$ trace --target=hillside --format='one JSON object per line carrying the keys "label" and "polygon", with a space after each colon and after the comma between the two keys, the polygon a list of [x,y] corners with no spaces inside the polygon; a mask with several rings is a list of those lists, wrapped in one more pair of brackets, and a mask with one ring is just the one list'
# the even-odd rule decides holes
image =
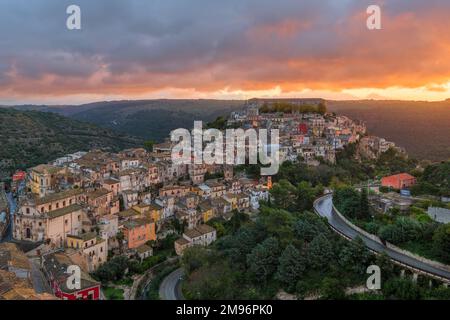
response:
{"label": "hillside", "polygon": [[[246,102],[242,100],[179,100],[162,99],[154,100],[98,102],[76,106],[72,105],[62,106],[14,106],[21,110],[37,110],[55,112],[75,119],[93,123],[102,127],[145,138],[159,141],[167,137],[171,130],[179,127],[192,128],[194,120],[202,120],[208,122],[221,115],[227,115],[232,111],[242,109]],[[421,159],[427,159],[437,161],[450,159],[450,100],[438,102],[392,101],[357,100],[359,101],[327,101],[329,110],[365,121],[368,127],[369,133],[386,138],[405,148],[411,156]]]}
{"label": "hillside", "polygon": [[147,139],[152,139],[158,141],[165,139],[169,134],[171,130],[178,128],[192,128],[194,120],[201,120],[205,122],[209,122],[222,115],[227,115],[231,112],[243,108],[245,101],[223,100],[175,100],[161,99],[156,100],[117,101],[92,103],[78,106],[22,106],[14,107],[24,110],[37,110],[55,112],[79,120],[93,123],[100,126]]}
{"label": "hillside", "polygon": [[140,139],[116,133],[111,130],[100,128],[94,125],[81,122],[52,113],[33,111],[19,111],[0,107],[0,179],[9,176],[14,169],[25,168],[49,161],[65,154],[82,150],[86,151],[92,148],[99,148],[117,151],[129,147],[142,145]]}
{"label": "hillside", "polygon": [[388,139],[405,148],[409,154],[419,159],[425,159],[438,161],[450,159],[450,100],[439,102],[392,101],[360,100],[362,101],[328,101],[328,108],[332,111],[349,116],[350,118],[363,120],[366,124],[370,133]]}

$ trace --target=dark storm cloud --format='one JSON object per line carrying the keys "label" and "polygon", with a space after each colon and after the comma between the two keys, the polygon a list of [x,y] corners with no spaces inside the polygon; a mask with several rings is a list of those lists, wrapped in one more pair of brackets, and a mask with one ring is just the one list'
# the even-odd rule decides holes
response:
{"label": "dark storm cloud", "polygon": [[[11,90],[25,94],[35,90],[49,93],[56,90],[69,93],[114,92],[139,87],[145,90],[168,87],[189,88],[208,91],[226,87],[249,89],[267,88],[279,83],[287,91],[301,86],[312,88],[343,88],[374,85],[382,87],[395,84],[408,86],[421,85],[420,81],[442,81],[450,75],[449,48],[449,32],[447,24],[450,5],[448,1],[393,0],[389,1],[329,0],[320,1],[276,0],[94,0],[1,0],[0,8],[0,90]],[[374,3],[382,4],[386,17],[383,32],[371,33],[365,28],[366,7]],[[66,9],[69,4],[78,4],[82,11],[82,31],[70,31],[65,28]],[[415,63],[415,76],[411,77],[411,63]]]}

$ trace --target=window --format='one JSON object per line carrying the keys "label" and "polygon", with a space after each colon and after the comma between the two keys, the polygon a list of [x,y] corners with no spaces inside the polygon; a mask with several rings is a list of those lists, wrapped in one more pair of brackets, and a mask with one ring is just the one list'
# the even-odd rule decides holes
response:
{"label": "window", "polygon": [[26,213],[29,214],[30,213],[30,209],[28,208],[26,208]]}
{"label": "window", "polygon": [[78,215],[78,221],[81,221],[81,215]]}
{"label": "window", "polygon": [[66,205],[66,201],[63,201],[63,207],[67,206]]}
{"label": "window", "polygon": [[68,220],[66,219],[65,221],[65,225],[68,225]]}
{"label": "window", "polygon": [[57,201],[56,206],[57,210],[59,207],[59,203]]}
{"label": "window", "polygon": [[52,205],[49,205],[49,211],[53,210],[52,209]]}

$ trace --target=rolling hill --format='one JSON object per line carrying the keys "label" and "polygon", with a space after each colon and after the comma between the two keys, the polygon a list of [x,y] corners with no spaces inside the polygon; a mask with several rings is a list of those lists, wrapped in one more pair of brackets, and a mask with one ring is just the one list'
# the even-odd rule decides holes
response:
{"label": "rolling hill", "polygon": [[350,118],[364,120],[370,133],[388,139],[405,148],[410,155],[419,159],[426,159],[434,161],[446,160],[450,159],[450,100],[435,102],[395,101],[386,101],[363,100],[359,101],[328,101],[327,103],[329,110],[349,116]]}
{"label": "rolling hill", "polygon": [[52,160],[65,154],[80,151],[86,151],[93,148],[99,148],[107,150],[116,151],[129,147],[142,146],[142,140],[125,134],[119,134],[111,130],[98,127],[92,124],[82,122],[53,113],[34,111],[22,111],[6,108],[0,108],[0,180],[9,176],[13,170],[22,169]]}
{"label": "rolling hill", "polygon": [[[22,110],[36,110],[53,112],[79,120],[89,122],[99,126],[143,138],[160,141],[167,137],[171,130],[179,127],[192,128],[194,120],[202,120],[208,122],[221,115],[227,115],[232,111],[243,109],[246,101],[240,100],[181,100],[161,99],[159,100],[145,100],[100,102],[81,105],[51,106],[37,106],[31,105],[13,107]],[[405,148],[413,157],[435,161],[446,160],[450,158],[450,100],[437,102],[392,101],[359,100],[355,101],[327,101],[329,110],[366,122],[370,134],[386,138]]]}
{"label": "rolling hill", "polygon": [[232,111],[244,108],[245,101],[225,100],[177,100],[161,99],[156,100],[117,101],[92,103],[78,106],[19,106],[13,107],[23,110],[36,110],[53,112],[79,120],[89,122],[105,128],[113,129],[117,131],[147,139],[152,139],[157,141],[161,141],[167,137],[171,130],[178,128],[192,128],[194,120],[201,120],[205,122],[209,122],[222,115],[227,115]]}

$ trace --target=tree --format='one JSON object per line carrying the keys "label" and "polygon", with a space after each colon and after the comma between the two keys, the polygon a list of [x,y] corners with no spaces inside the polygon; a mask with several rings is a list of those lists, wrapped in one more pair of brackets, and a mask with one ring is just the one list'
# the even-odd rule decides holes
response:
{"label": "tree", "polygon": [[309,265],[313,268],[317,270],[328,270],[330,262],[334,260],[334,254],[332,246],[324,234],[319,234],[312,240],[308,248],[307,256]]}
{"label": "tree", "polygon": [[152,152],[153,151],[153,147],[155,143],[156,142],[152,140],[149,140],[145,141],[143,145],[144,145],[144,147],[148,152]]}
{"label": "tree", "polygon": [[207,265],[215,260],[216,255],[212,252],[203,247],[196,246],[189,248],[187,248],[184,252],[181,260],[181,264],[186,274],[191,274],[191,273],[205,265]]}
{"label": "tree", "polygon": [[120,280],[125,273],[128,267],[128,258],[124,256],[117,256],[103,264],[94,272],[94,276],[102,282],[107,282],[111,281]]}
{"label": "tree", "polygon": [[316,195],[316,191],[308,182],[304,181],[303,181],[298,184],[297,189],[297,201],[296,206],[298,211],[302,212],[302,211],[311,209]]}
{"label": "tree", "polygon": [[359,210],[360,218],[365,219],[369,218],[370,217],[370,213],[368,197],[368,193],[366,188],[362,188],[360,195],[360,208]]}
{"label": "tree", "polygon": [[336,189],[333,199],[334,203],[337,208],[342,214],[346,215],[351,218],[357,217],[360,209],[360,196],[358,192],[354,188],[346,186],[346,187]]}
{"label": "tree", "polygon": [[414,240],[421,240],[424,234],[424,225],[417,221],[411,218],[407,217],[397,217],[394,223],[380,228],[379,233],[380,238],[392,243],[397,244],[406,242]]}
{"label": "tree", "polygon": [[270,191],[270,195],[274,197],[274,203],[277,208],[294,211],[296,207],[296,203],[297,189],[287,180],[283,179],[276,183]]}
{"label": "tree", "polygon": [[328,278],[324,278],[321,284],[321,290],[320,288],[321,297],[322,299],[333,300],[341,300],[345,299],[345,293],[343,284],[338,279],[332,278],[326,277]]}
{"label": "tree", "polygon": [[292,245],[288,245],[283,252],[279,259],[279,264],[276,276],[278,280],[279,280],[286,286],[288,290],[292,290],[297,282],[299,277],[302,275],[306,268],[306,262],[304,258],[300,252]]}
{"label": "tree", "polygon": [[266,281],[274,274],[277,269],[278,262],[279,246],[278,242],[276,238],[270,237],[265,240],[254,248],[251,253],[247,255],[247,262],[249,269],[250,273],[254,275],[254,279]]}
{"label": "tree", "polygon": [[435,252],[435,254],[441,258],[443,262],[448,263],[450,263],[450,224],[443,224],[445,225],[440,225],[436,230],[433,236],[433,248]]}
{"label": "tree", "polygon": [[352,241],[345,246],[339,255],[339,264],[347,270],[354,272],[358,274],[364,274],[368,265],[368,262],[370,258],[370,254],[366,248],[362,239],[358,237]]}
{"label": "tree", "polygon": [[231,229],[232,233],[236,232],[243,224],[249,221],[249,217],[246,213],[238,211],[239,210],[233,210],[233,214],[230,220],[229,219],[229,224],[231,227]]}
{"label": "tree", "polygon": [[378,255],[377,255],[376,259],[375,264],[380,267],[381,273],[381,278],[383,282],[395,276],[395,268],[393,262],[391,261],[389,256],[384,252],[383,252]]}
{"label": "tree", "polygon": [[247,226],[241,228],[233,235],[225,236],[217,241],[216,246],[222,251],[229,257],[232,265],[238,268],[244,269],[246,265],[246,257],[255,247],[259,242],[265,239],[266,233],[259,228],[259,225],[256,225],[247,227]]}
{"label": "tree", "polygon": [[382,292],[386,298],[394,298],[404,300],[416,300],[420,299],[422,295],[419,287],[414,283],[410,280],[405,278],[393,278],[385,282],[382,288]]}
{"label": "tree", "polygon": [[304,212],[294,224],[294,233],[297,239],[307,242],[311,242],[316,235],[324,233],[328,231],[327,227],[321,219],[321,218],[314,214],[310,212]]}
{"label": "tree", "polygon": [[267,208],[268,207],[263,207],[260,212],[258,222],[265,230],[268,236],[271,236],[277,238],[283,248],[292,241],[293,237],[293,231],[292,226],[295,220],[294,216],[289,212],[284,210]]}

